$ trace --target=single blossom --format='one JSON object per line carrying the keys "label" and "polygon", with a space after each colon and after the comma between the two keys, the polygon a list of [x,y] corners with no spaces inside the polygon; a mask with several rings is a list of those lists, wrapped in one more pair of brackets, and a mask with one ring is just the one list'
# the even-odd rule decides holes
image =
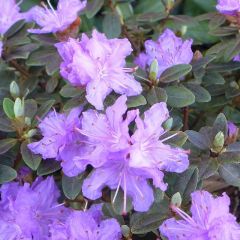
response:
{"label": "single blossom", "polygon": [[63,220],[68,214],[68,210],[62,204],[58,204],[57,200],[60,195],[52,177],[49,177],[44,180],[37,178],[33,184],[26,183],[22,186],[15,182],[4,184],[0,189],[1,194],[0,209],[0,239],[6,239],[10,240],[21,239],[47,240],[49,233],[49,225],[56,219]]}
{"label": "single blossom", "polygon": [[69,81],[73,86],[80,87],[86,87],[87,96],[86,96],[87,100],[99,110],[103,109],[103,102],[107,96],[114,90],[117,94],[124,94],[128,96],[132,96],[140,94],[142,90],[140,83],[135,80],[132,74],[133,70],[125,67],[126,63],[125,58],[132,53],[131,43],[126,39],[107,39],[105,35],[94,30],[90,39],[83,33],[81,41],[71,39],[67,42],[57,43],[56,46],[63,60],[63,61],[60,67],[60,71],[63,77]]}
{"label": "single blossom", "polygon": [[235,218],[229,211],[230,200],[228,196],[224,193],[221,197],[214,198],[211,194],[205,191],[197,191],[192,194],[192,205],[191,209],[192,217],[177,207],[172,205],[172,210],[178,214],[184,220],[177,220],[174,218],[169,219],[163,222],[163,223],[160,227],[160,232],[166,237],[171,240],[187,240],[191,239],[202,240],[236,240],[240,239],[240,227]]}
{"label": "single blossom", "polygon": [[20,9],[19,5],[20,5],[22,1],[19,1],[17,4],[15,0],[0,0],[0,10],[1,8],[0,14],[0,58],[1,56],[3,46],[3,42],[1,40],[2,39],[4,35],[13,24],[20,20],[25,18],[25,15],[22,13],[20,13]]}
{"label": "single blossom", "polygon": [[[64,173],[69,176],[75,176],[82,172],[89,163],[89,161],[82,159],[81,164],[81,168],[77,168],[73,162],[73,158],[78,155],[81,156],[89,151],[92,151],[91,146],[86,146],[85,141],[85,137],[80,134],[75,129],[81,127],[81,121],[79,117],[80,111],[81,113],[81,108],[76,108],[71,110],[69,114],[62,113],[58,113],[54,111],[50,112],[39,124],[39,128],[43,137],[40,141],[31,143],[28,146],[31,151],[36,154],[41,154],[44,159],[52,158],[60,161],[63,168]],[[97,167],[97,160],[92,165]]]}
{"label": "single blossom", "polygon": [[142,53],[136,58],[135,63],[140,66],[143,70],[148,70],[152,62],[156,59],[158,62],[159,68],[158,73],[158,77],[168,68],[178,64],[189,64],[193,57],[193,53],[191,48],[193,40],[186,40],[184,41],[180,38],[175,35],[170,29],[166,29],[159,37],[157,41],[147,40],[145,43],[145,52]]}
{"label": "single blossom", "polygon": [[216,6],[216,9],[221,13],[227,15],[236,16],[237,14],[240,10],[240,4],[239,0],[218,0],[218,2]]}
{"label": "single blossom", "polygon": [[233,138],[231,137],[235,137],[238,133],[238,128],[233,122],[229,121],[228,122],[228,137]]}
{"label": "single blossom", "polygon": [[[123,95],[117,99],[114,105],[106,109],[106,114],[100,114],[93,110],[83,113],[82,127],[79,131],[88,138],[91,144],[96,146],[97,154],[93,153],[94,157],[104,159],[103,163],[100,167],[96,168],[84,182],[82,190],[84,195],[89,198],[94,200],[101,197],[102,190],[106,185],[111,189],[116,189],[116,193],[113,200],[114,202],[120,188],[124,191],[124,213],[126,209],[127,196],[132,199],[135,211],[147,211],[150,207],[154,200],[153,191],[148,182],[152,178],[154,186],[165,191],[167,186],[163,181],[164,175],[162,171],[178,172],[182,172],[187,169],[189,163],[187,152],[179,148],[174,148],[164,143],[169,138],[159,140],[159,137],[165,132],[161,125],[169,116],[167,108],[165,103],[154,104],[145,114],[144,120],[140,119],[138,110],[127,111],[126,100],[128,99]],[[129,124],[136,119],[137,129],[133,134],[130,134]],[[81,165],[81,161],[76,157],[74,159],[76,166]]]}
{"label": "single blossom", "polygon": [[88,240],[121,240],[121,229],[119,223],[114,219],[108,219],[104,220],[101,210],[101,205],[93,205],[89,210],[85,211],[74,211],[63,221],[57,221],[50,226],[50,232],[51,234],[50,239],[53,240],[75,239]]}
{"label": "single blossom", "polygon": [[49,9],[43,2],[43,7],[36,6],[31,9],[30,10],[27,15],[27,20],[36,22],[40,27],[43,27],[40,29],[29,29],[29,32],[38,34],[51,33],[61,32],[67,29],[78,17],[78,13],[85,8],[87,1],[85,0],[84,1],[80,0],[59,0],[56,11],[53,7],[50,2],[50,0],[47,0],[49,7]]}

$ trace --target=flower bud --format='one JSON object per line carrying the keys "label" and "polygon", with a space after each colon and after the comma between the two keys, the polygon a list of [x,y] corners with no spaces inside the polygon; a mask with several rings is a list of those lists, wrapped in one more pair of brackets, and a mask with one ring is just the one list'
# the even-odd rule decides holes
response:
{"label": "flower bud", "polygon": [[223,148],[225,140],[224,137],[224,133],[221,131],[217,133],[215,137],[213,142],[213,146],[212,151],[216,153],[220,153]]}
{"label": "flower bud", "polygon": [[18,84],[14,81],[12,81],[10,85],[10,93],[13,98],[16,98],[20,96],[20,90]]}
{"label": "flower bud", "polygon": [[14,105],[14,113],[16,118],[24,116],[24,98],[22,101],[19,97],[17,98],[16,99]]}
{"label": "flower bud", "polygon": [[25,117],[25,123],[27,126],[31,126],[31,119],[29,117]]}
{"label": "flower bud", "polygon": [[226,145],[233,143],[237,141],[238,134],[239,132],[239,128],[232,122],[230,121],[229,120],[227,125],[228,127],[228,134],[227,138],[225,142]]}
{"label": "flower bud", "polygon": [[149,79],[153,82],[157,82],[158,68],[158,61],[155,59],[154,59],[151,64],[150,67]]}
{"label": "flower bud", "polygon": [[182,198],[180,193],[178,192],[174,194],[171,199],[171,205],[173,205],[177,207],[180,207],[182,203]]}
{"label": "flower bud", "polygon": [[28,131],[26,135],[27,138],[32,138],[35,134],[36,136],[37,130],[36,129],[32,129]]}

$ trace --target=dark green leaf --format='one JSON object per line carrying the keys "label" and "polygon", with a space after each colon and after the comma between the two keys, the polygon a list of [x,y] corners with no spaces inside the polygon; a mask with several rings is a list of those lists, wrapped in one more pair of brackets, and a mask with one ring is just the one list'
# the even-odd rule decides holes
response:
{"label": "dark green leaf", "polygon": [[8,166],[0,164],[0,184],[2,184],[6,182],[9,182],[13,180],[17,177],[17,172],[15,170]]}
{"label": "dark green leaf", "polygon": [[213,136],[215,136],[219,131],[220,133],[220,131],[224,133],[224,136],[228,135],[227,134],[228,129],[227,124],[227,120],[224,114],[222,113],[220,113],[217,117],[214,123],[213,128]]}
{"label": "dark green leaf", "polygon": [[166,87],[165,89],[167,93],[168,97],[167,103],[172,107],[180,108],[191,105],[192,104],[195,102],[195,97],[193,93],[189,90],[183,86],[168,86],[170,87]]}
{"label": "dark green leaf", "polygon": [[180,79],[186,75],[192,70],[192,66],[188,64],[178,64],[180,65],[175,65],[167,69],[161,74],[160,79],[159,81],[162,82],[167,83],[175,81]]}
{"label": "dark green leaf", "polygon": [[147,96],[146,97],[149,104],[152,105],[156,103],[162,102],[166,102],[167,100],[167,95],[166,91],[162,88],[157,87],[153,87],[152,89],[151,87],[151,90],[147,92]]}
{"label": "dark green leaf", "polygon": [[97,13],[102,7],[104,3],[104,0],[89,0],[87,3],[87,7],[86,14],[88,18],[90,18],[94,17]]}
{"label": "dark green leaf", "polygon": [[191,90],[191,91],[195,96],[195,101],[198,102],[209,102],[211,100],[211,96],[208,91],[204,88],[197,84],[193,84],[189,83],[190,84],[186,84],[186,87]]}
{"label": "dark green leaf", "polygon": [[103,21],[103,30],[105,34],[106,34],[108,38],[118,38],[121,33],[121,24],[119,16],[115,13],[107,13],[104,18]]}
{"label": "dark green leaf", "polygon": [[240,164],[221,164],[219,169],[219,173],[222,178],[229,184],[238,187],[240,187]]}
{"label": "dark green leaf", "polygon": [[188,136],[189,141],[195,146],[200,149],[205,150],[209,149],[210,145],[209,147],[210,144],[209,140],[202,134],[198,132],[196,132],[192,130],[187,130],[186,133]]}
{"label": "dark green leaf", "polygon": [[36,171],[38,168],[40,164],[41,160],[42,159],[40,155],[37,155],[31,152],[28,147],[27,148],[28,143],[29,142],[25,141],[21,144],[21,151],[22,157],[24,161],[27,165],[29,167],[33,170]]}
{"label": "dark green leaf", "polygon": [[74,177],[69,177],[65,175],[63,175],[62,180],[62,186],[64,194],[67,198],[73,200],[78,196],[81,191],[82,184],[83,180],[83,173],[82,175]]}
{"label": "dark green leaf", "polygon": [[128,108],[134,108],[139,106],[146,105],[147,103],[147,102],[144,96],[143,95],[140,95],[136,96],[132,96],[128,97],[127,104]]}
{"label": "dark green leaf", "polygon": [[61,96],[65,97],[66,98],[70,98],[80,96],[85,92],[85,90],[81,88],[77,88],[67,84],[64,86],[63,86],[60,92]]}
{"label": "dark green leaf", "polygon": [[8,138],[0,140],[0,154],[4,154],[5,153],[9,150],[16,145],[17,141],[17,139],[13,138]]}
{"label": "dark green leaf", "polygon": [[38,169],[37,170],[37,175],[44,176],[42,175],[47,175],[55,172],[61,169],[61,166],[59,162],[55,160],[51,159],[46,159],[48,160],[43,160],[40,165]]}
{"label": "dark green leaf", "polygon": [[1,118],[0,116],[0,131],[5,132],[14,132],[15,130],[12,125],[11,121],[10,120],[6,118]]}
{"label": "dark green leaf", "polygon": [[13,119],[15,118],[14,109],[14,103],[11,99],[7,98],[4,98],[3,103],[3,109],[8,118]]}
{"label": "dark green leaf", "polygon": [[38,122],[38,119],[36,118],[40,118],[40,119],[44,118],[44,117],[49,111],[54,104],[55,102],[55,100],[49,100],[47,101],[41,105],[41,106],[38,110],[35,116],[35,118],[32,124],[33,124],[34,127]]}

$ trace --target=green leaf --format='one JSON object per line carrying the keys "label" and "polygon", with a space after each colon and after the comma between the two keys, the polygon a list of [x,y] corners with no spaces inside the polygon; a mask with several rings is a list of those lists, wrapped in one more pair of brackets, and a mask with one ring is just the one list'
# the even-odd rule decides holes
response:
{"label": "green leaf", "polygon": [[22,157],[24,161],[27,165],[29,167],[33,170],[36,171],[38,168],[40,164],[42,159],[40,155],[37,155],[31,152],[29,148],[27,147],[28,143],[29,142],[25,141],[21,144],[21,151]]}
{"label": "green leaf", "polygon": [[162,102],[166,102],[167,100],[167,94],[165,90],[165,89],[157,87],[154,87],[150,89],[151,90],[147,92],[147,96],[146,97],[149,104],[152,105],[156,103]]}
{"label": "green leaf", "polygon": [[55,102],[55,100],[49,100],[45,102],[44,102],[38,110],[35,116],[35,118],[32,124],[33,126],[37,125],[38,121],[36,118],[36,117],[41,119],[45,117],[45,116],[49,111],[54,104]]}
{"label": "green leaf", "polygon": [[84,174],[81,174],[83,175],[73,177],[69,177],[65,175],[63,175],[62,180],[62,186],[64,194],[67,198],[73,200],[78,196],[81,191],[81,189],[83,181]]}
{"label": "green leaf", "polygon": [[5,153],[16,145],[17,141],[17,139],[13,138],[8,138],[0,140],[0,154],[4,154]]}
{"label": "green leaf", "polygon": [[6,118],[0,117],[0,131],[5,132],[15,132],[15,129],[14,129],[10,120]]}
{"label": "green leaf", "polygon": [[224,136],[227,136],[228,129],[227,124],[227,120],[224,114],[222,113],[220,113],[217,117],[213,125],[213,136],[217,136],[215,135],[218,134],[220,131],[223,132]]}
{"label": "green leaf", "polygon": [[147,102],[144,96],[143,95],[139,95],[137,96],[132,96],[128,97],[127,102],[128,109],[129,108],[134,108],[139,106],[146,105],[147,103]]}
{"label": "green leaf", "polygon": [[122,216],[123,215],[118,215],[113,208],[112,204],[110,203],[104,203],[102,209],[102,213],[103,211],[104,216],[111,218],[117,219],[117,220],[120,224],[124,224],[124,220]]}
{"label": "green leaf", "polygon": [[82,88],[77,88],[72,86],[68,84],[64,85],[66,86],[63,86],[60,92],[61,96],[65,97],[66,98],[70,98],[80,96],[83,94],[84,94],[85,90]]}
{"label": "green leaf", "polygon": [[180,108],[191,105],[192,104],[195,102],[195,97],[193,93],[189,90],[183,86],[170,86],[165,88],[166,92],[167,92],[168,98],[167,102],[169,106],[173,107]]}
{"label": "green leaf", "polygon": [[20,30],[25,24],[24,20],[19,20],[21,21],[18,21],[11,26],[5,34],[5,37],[8,38],[12,36]]}
{"label": "green leaf", "polygon": [[240,163],[240,150],[239,148],[238,152],[225,152],[221,154],[220,155],[218,158],[219,162],[222,163],[228,163],[226,164],[235,163]]}
{"label": "green leaf", "polygon": [[[126,207],[126,211],[124,214],[124,194],[122,190],[120,188],[117,194],[116,193],[116,191],[112,191],[111,194],[111,200],[112,206],[114,210],[117,215],[122,215],[127,213],[132,210],[132,203],[131,199],[127,197]],[[113,198],[115,197],[115,199]],[[116,197],[115,195],[116,194]]]}
{"label": "green leaf", "polygon": [[227,183],[234,186],[239,187],[240,187],[240,164],[221,164],[219,168],[219,174],[226,182]]}
{"label": "green leaf", "polygon": [[190,199],[190,194],[194,191],[196,190],[198,184],[199,178],[199,172],[197,168],[192,166],[190,166],[186,171],[180,174],[168,174],[166,180],[169,184],[167,192],[167,194],[171,196],[177,192],[178,192],[181,194],[183,201],[183,202],[187,203]]}
{"label": "green leaf", "polygon": [[240,35],[238,35],[235,39],[230,42],[229,43],[229,44],[226,50],[225,49],[224,59],[226,62],[230,61],[236,56],[240,53]]}
{"label": "green leaf", "polygon": [[119,16],[115,13],[107,13],[104,18],[103,21],[103,30],[105,34],[106,34],[108,38],[118,38],[120,36],[121,32],[121,24]]}
{"label": "green leaf", "polygon": [[[186,141],[187,141],[188,137],[186,133],[179,131],[170,131],[165,134],[161,136],[161,139],[164,139],[170,137],[172,138],[167,139],[169,140],[164,141],[164,143],[173,145],[180,146],[180,147],[183,146]],[[177,132],[177,135],[174,136],[174,134],[176,134]],[[172,135],[173,137],[171,137]]]}
{"label": "green leaf", "polygon": [[193,84],[189,83],[185,85],[187,86],[186,87],[195,95],[195,101],[198,102],[209,102],[211,100],[211,96],[209,92],[204,88],[197,84]]}
{"label": "green leaf", "polygon": [[163,1],[155,0],[150,0],[146,1],[138,1],[136,2],[136,6],[134,8],[134,12],[140,14],[140,13],[144,13],[151,12],[149,13],[158,12],[164,12],[165,10],[165,8],[162,2]]}
{"label": "green leaf", "polygon": [[230,62],[228,63],[212,63],[207,66],[207,70],[211,71],[215,71],[220,73],[223,72],[228,72],[240,69],[240,62]]}
{"label": "green leaf", "polygon": [[211,144],[207,138],[202,134],[198,132],[191,130],[187,130],[186,133],[188,136],[189,141],[195,146],[200,149],[202,150],[206,150],[210,148],[210,144]]}
{"label": "green leaf", "polygon": [[47,159],[47,160],[42,161],[40,165],[37,170],[37,175],[43,176],[46,175],[53,173],[61,169],[61,166],[59,162],[55,160],[51,159]]}
{"label": "green leaf", "polygon": [[169,204],[165,199],[160,202],[154,203],[149,211],[144,213],[133,213],[130,219],[130,224],[131,232],[134,234],[143,234],[156,230],[161,224],[164,219],[167,218]]}
{"label": "green leaf", "polygon": [[199,173],[200,179],[206,179],[214,175],[218,171],[219,165],[219,164],[216,158],[210,158],[208,159],[207,160],[207,161],[203,159],[201,159],[201,162],[199,168]]}
{"label": "green leaf", "polygon": [[31,99],[27,99],[27,101],[26,99],[24,103],[25,105],[25,117],[29,117],[31,119],[34,117],[37,112],[37,102],[35,100]]}
{"label": "green leaf", "polygon": [[148,13],[144,13],[137,16],[136,20],[139,22],[147,22],[149,25],[149,23],[153,23],[166,18],[169,15],[165,12],[158,13],[150,12],[146,12]]}
{"label": "green leaf", "polygon": [[205,86],[214,85],[212,84],[222,85],[226,82],[225,81],[221,74],[220,74],[217,72],[207,72],[207,73],[203,78],[203,82]]}
{"label": "green leaf", "polygon": [[179,80],[180,79],[186,75],[192,70],[192,66],[188,64],[177,64],[179,65],[175,65],[165,70],[161,75],[159,81],[161,82],[168,83]]}
{"label": "green leaf", "polygon": [[17,177],[17,172],[12,168],[8,166],[0,164],[0,184],[2,184],[6,182],[9,182],[13,180]]}
{"label": "green leaf", "polygon": [[104,0],[89,0],[88,2],[87,0],[86,14],[88,18],[91,18],[95,16],[102,7],[104,3]]}
{"label": "green leaf", "polygon": [[4,98],[3,103],[3,109],[5,113],[9,119],[13,119],[15,118],[14,109],[14,103],[11,99],[7,98]]}

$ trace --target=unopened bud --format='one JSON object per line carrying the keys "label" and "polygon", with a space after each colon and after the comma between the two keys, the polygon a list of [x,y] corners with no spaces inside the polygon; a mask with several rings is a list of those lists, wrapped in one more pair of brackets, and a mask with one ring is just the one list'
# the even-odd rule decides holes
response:
{"label": "unopened bud", "polygon": [[185,25],[184,24],[181,28],[181,36],[184,36],[186,34],[188,27]]}
{"label": "unopened bud", "polygon": [[17,98],[16,99],[14,105],[14,113],[16,118],[24,116],[24,98],[22,101],[19,97]]}
{"label": "unopened bud", "polygon": [[31,126],[31,118],[27,117],[25,117],[24,121],[25,119],[25,123],[27,126]]}
{"label": "unopened bud", "polygon": [[171,205],[173,205],[177,207],[180,207],[182,203],[182,198],[180,193],[178,192],[174,194],[171,199]]}
{"label": "unopened bud", "polygon": [[223,148],[225,140],[224,137],[224,133],[221,131],[217,133],[215,137],[213,142],[213,146],[212,150],[217,153],[221,152],[221,151]]}
{"label": "unopened bud", "polygon": [[32,129],[28,131],[26,135],[27,138],[32,138],[35,134],[36,136],[37,130],[36,129]]}
{"label": "unopened bud", "polygon": [[197,50],[194,52],[193,61],[197,61],[203,58],[203,57],[202,53],[198,50]]}
{"label": "unopened bud", "polygon": [[239,86],[237,82],[235,81],[231,81],[230,83],[230,87],[235,89],[239,89]]}
{"label": "unopened bud", "polygon": [[154,82],[157,82],[158,70],[158,61],[155,59],[154,59],[151,64],[150,67],[149,79]]}
{"label": "unopened bud", "polygon": [[226,145],[233,143],[237,141],[238,134],[239,132],[239,128],[232,122],[230,121],[229,120],[227,125],[228,127],[228,135],[225,142]]}
{"label": "unopened bud", "polygon": [[12,81],[10,85],[10,93],[13,98],[16,98],[20,96],[20,90],[18,84],[14,81]]}

